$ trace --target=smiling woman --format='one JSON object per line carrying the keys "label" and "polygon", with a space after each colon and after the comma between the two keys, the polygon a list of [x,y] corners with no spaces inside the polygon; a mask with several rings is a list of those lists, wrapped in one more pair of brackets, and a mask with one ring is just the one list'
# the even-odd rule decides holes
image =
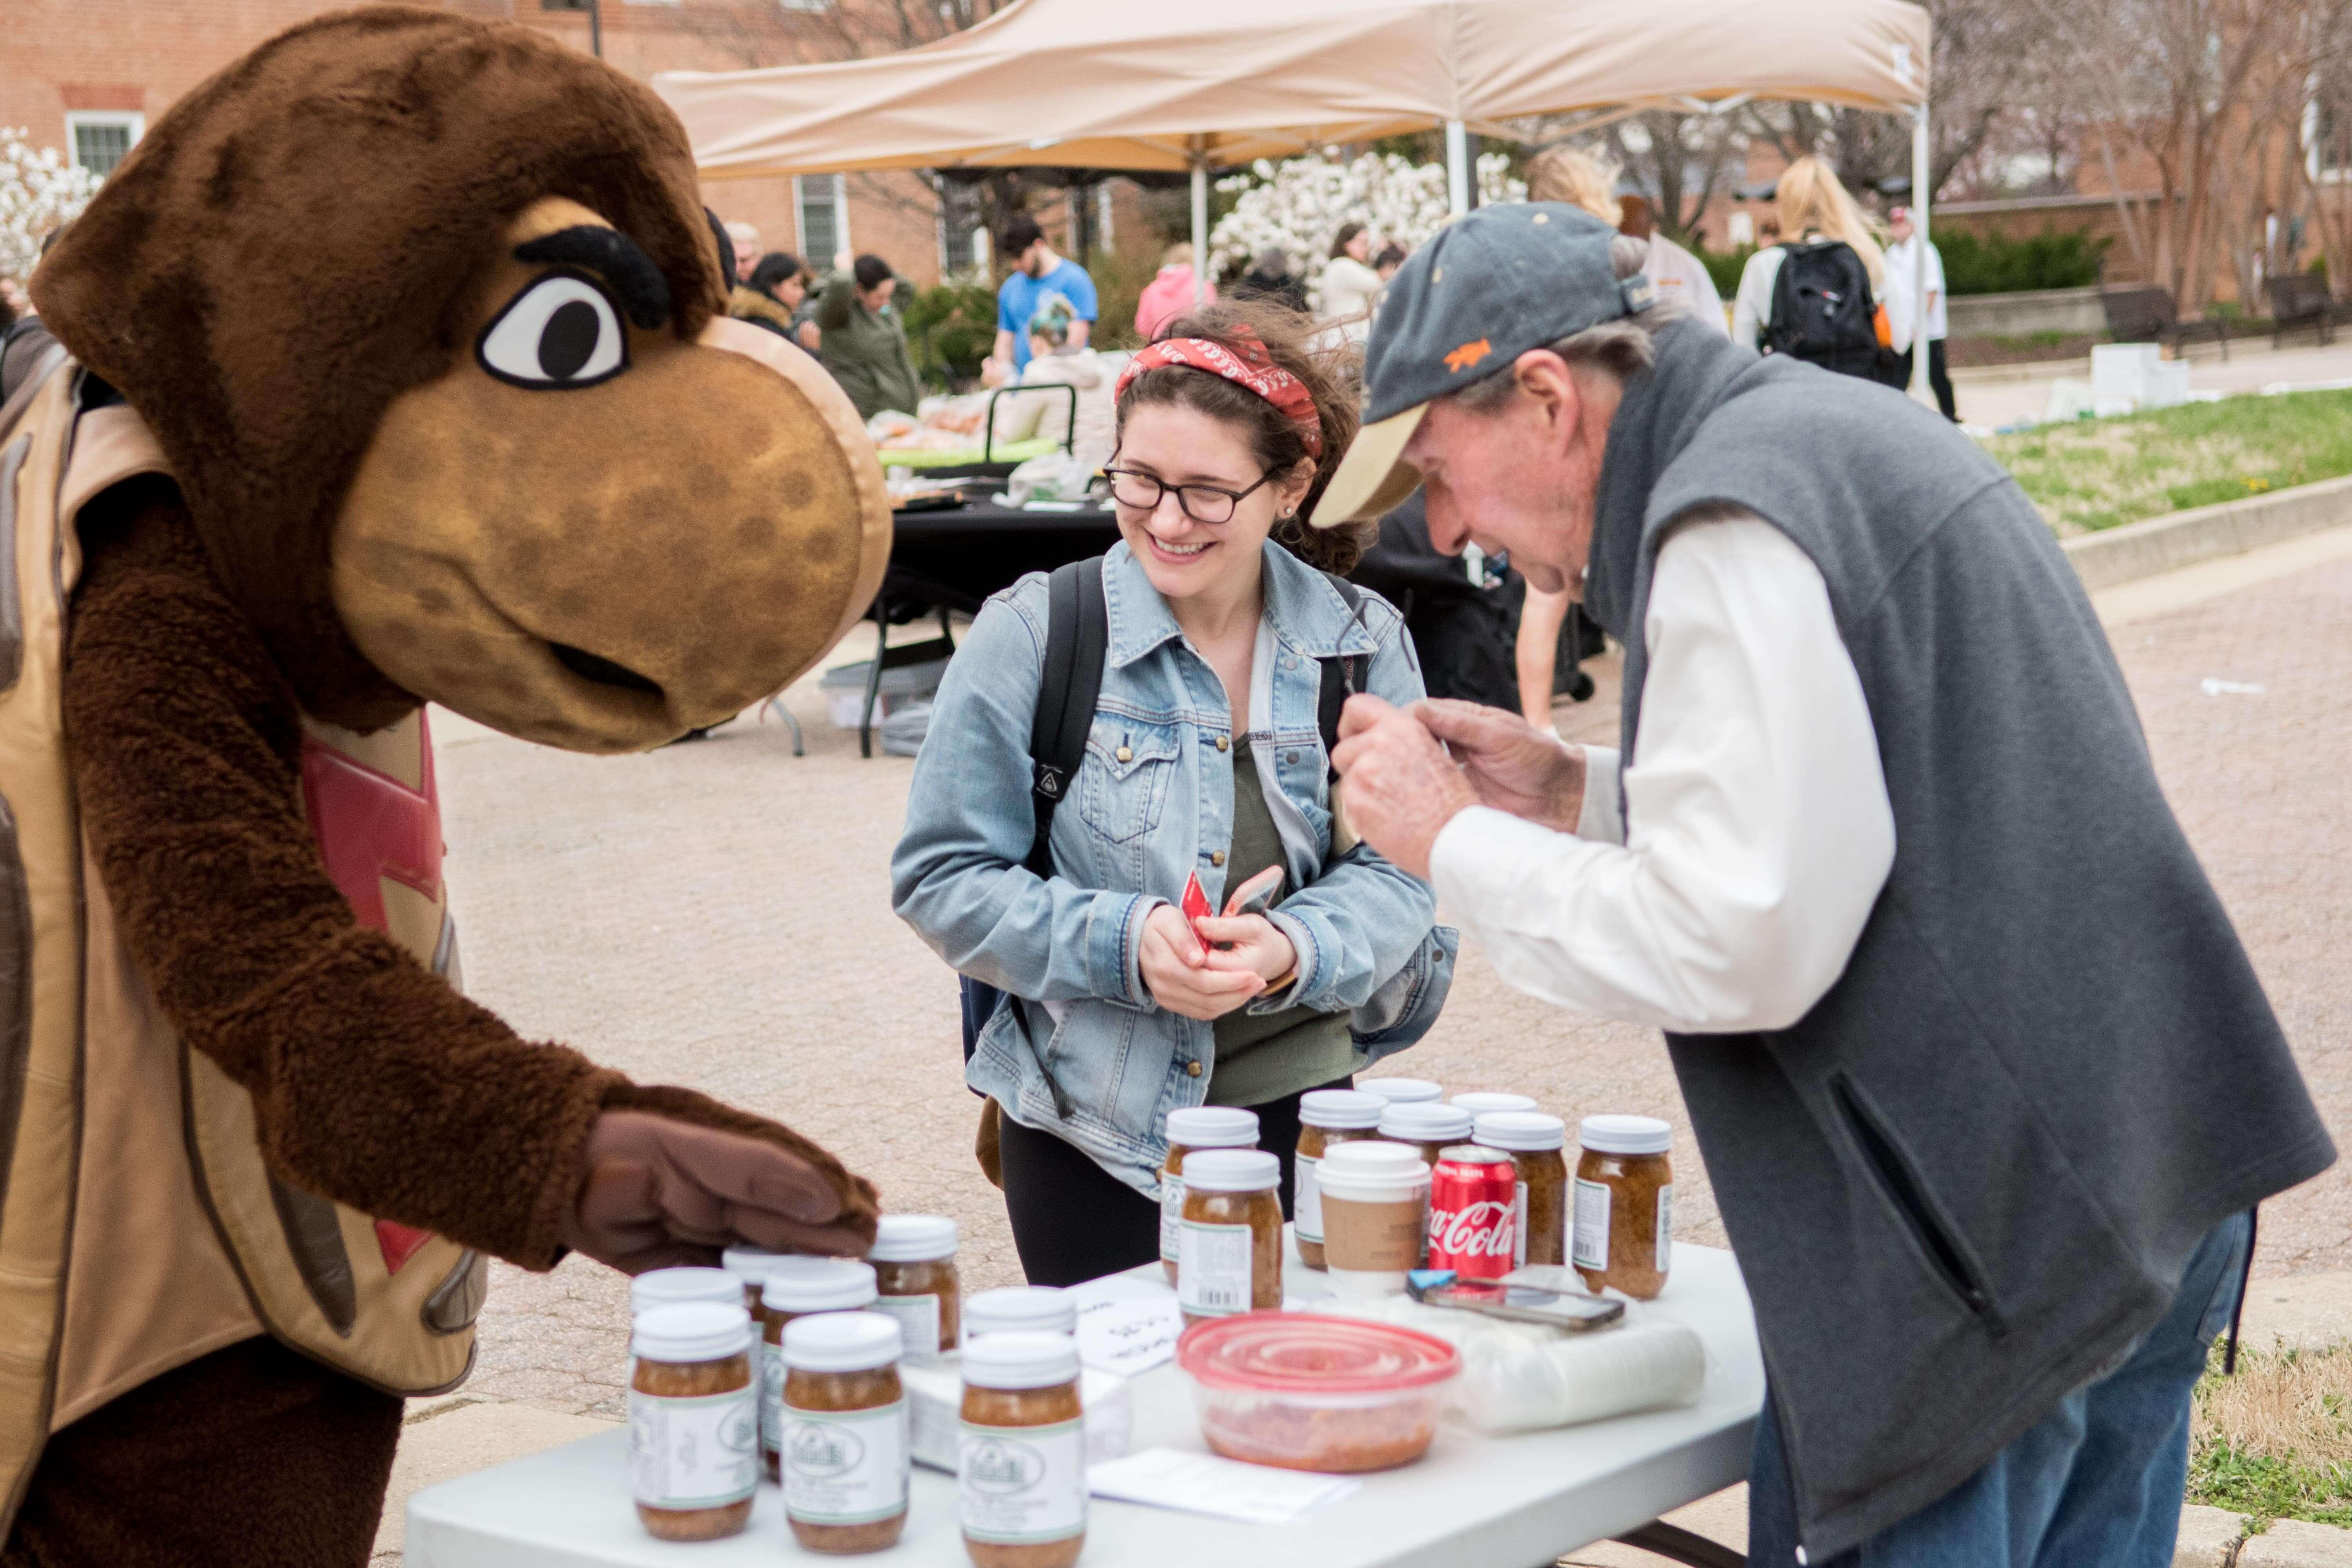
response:
{"label": "smiling woman", "polygon": [[[1206,1103],[1253,1108],[1261,1146],[1278,1154],[1286,1210],[1299,1096],[1414,1041],[1433,1022],[1445,993],[1451,938],[1433,931],[1430,889],[1349,837],[1331,786],[1324,715],[1344,689],[1406,703],[1423,695],[1419,671],[1395,609],[1329,574],[1352,566],[1370,528],[1310,531],[1303,521],[1356,428],[1346,362],[1309,354],[1293,317],[1264,307],[1220,307],[1175,321],[1131,361],[1118,392],[1118,447],[1108,466],[1122,541],[1081,584],[1103,596],[1108,646],[1085,758],[1069,790],[1078,808],[1052,816],[1050,876],[1032,869],[1030,735],[1049,629],[1047,580],[1035,574],[986,605],[944,679],[910,793],[908,826],[893,864],[896,909],[950,963],[1012,997],[980,1027],[966,1078],[1001,1118],[1001,1175],[1018,1249],[1032,1283],[1069,1284],[1160,1257],[1160,1194],[1168,1112]],[[1212,914],[1189,920],[1177,904],[1194,878]]]}

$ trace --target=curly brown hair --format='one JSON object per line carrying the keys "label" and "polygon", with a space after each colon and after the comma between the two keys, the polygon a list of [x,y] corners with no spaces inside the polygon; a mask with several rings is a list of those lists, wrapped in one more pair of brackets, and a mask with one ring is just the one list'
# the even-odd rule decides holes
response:
{"label": "curly brown hair", "polygon": [[[1168,321],[1153,339],[1197,338],[1214,342],[1241,355],[1250,336],[1262,342],[1272,363],[1298,379],[1307,390],[1318,414],[1323,443],[1312,480],[1297,514],[1276,521],[1270,537],[1308,565],[1340,575],[1351,571],[1378,534],[1377,519],[1317,530],[1307,521],[1358,430],[1360,355],[1351,345],[1328,349],[1309,347],[1314,323],[1295,311],[1257,300],[1213,303]],[[1203,370],[1168,364],[1139,374],[1118,398],[1117,412],[1120,430],[1132,408],[1151,404],[1187,408],[1247,430],[1255,459],[1267,470],[1286,470],[1309,457],[1301,431],[1286,416],[1247,388]]]}

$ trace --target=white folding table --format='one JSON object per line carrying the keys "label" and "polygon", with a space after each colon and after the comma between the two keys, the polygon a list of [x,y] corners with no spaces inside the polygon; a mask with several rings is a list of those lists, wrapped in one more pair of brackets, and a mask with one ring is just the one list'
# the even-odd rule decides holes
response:
{"label": "white folding table", "polygon": [[[1764,1382],[1749,1302],[1732,1256],[1718,1249],[1677,1244],[1668,1288],[1654,1307],[1700,1333],[1709,1360],[1702,1397],[1691,1406],[1511,1436],[1489,1437],[1447,1424],[1422,1462],[1362,1478],[1361,1489],[1287,1526],[1256,1525],[1095,1498],[1082,1568],[1536,1568],[1579,1546],[1633,1531],[1665,1512],[1744,1479]],[[408,1501],[405,1552],[409,1568],[727,1568],[845,1561],[802,1552],[788,1531],[779,1489],[763,1481],[749,1530],[727,1541],[668,1544],[647,1536],[634,1514],[625,1426],[419,1491]],[[916,1468],[908,1529],[897,1548],[862,1559],[882,1568],[967,1568],[951,1476]],[[1134,1447],[1203,1450],[1184,1375],[1166,1363],[1133,1380]],[[1328,1293],[1322,1275],[1300,1268],[1291,1253],[1286,1281],[1294,1306]]]}

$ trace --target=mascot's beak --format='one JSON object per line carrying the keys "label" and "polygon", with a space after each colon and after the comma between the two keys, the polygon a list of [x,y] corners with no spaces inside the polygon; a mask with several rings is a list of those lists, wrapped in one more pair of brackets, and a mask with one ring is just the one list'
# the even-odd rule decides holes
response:
{"label": "mascot's beak", "polygon": [[[407,690],[524,739],[593,752],[643,749],[732,716],[809,669],[867,608],[887,559],[890,517],[879,465],[853,405],[811,356],[759,326],[716,318],[689,343],[665,330],[623,329],[590,279],[562,270],[529,278],[483,329],[474,357],[393,403],[361,467],[337,523],[331,565],[334,604],[360,649]],[[551,380],[542,361],[573,376]]]}

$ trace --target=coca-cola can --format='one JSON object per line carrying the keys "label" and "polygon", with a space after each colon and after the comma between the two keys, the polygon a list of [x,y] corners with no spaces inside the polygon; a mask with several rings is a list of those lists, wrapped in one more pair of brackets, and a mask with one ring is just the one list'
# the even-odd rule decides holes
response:
{"label": "coca-cola can", "polygon": [[1510,1155],[1499,1150],[1467,1144],[1444,1147],[1433,1170],[1429,1211],[1427,1268],[1454,1270],[1460,1279],[1498,1279],[1514,1268],[1517,1172]]}

